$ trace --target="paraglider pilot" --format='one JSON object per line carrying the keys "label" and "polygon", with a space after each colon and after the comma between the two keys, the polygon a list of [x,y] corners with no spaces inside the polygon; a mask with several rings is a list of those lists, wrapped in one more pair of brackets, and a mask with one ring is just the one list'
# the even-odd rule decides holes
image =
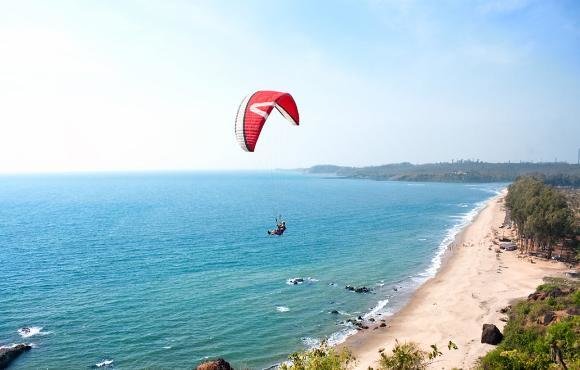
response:
{"label": "paraglider pilot", "polygon": [[285,221],[279,220],[277,217],[276,220],[277,228],[273,230],[268,230],[268,234],[271,235],[276,235],[280,236],[285,232],[286,228]]}

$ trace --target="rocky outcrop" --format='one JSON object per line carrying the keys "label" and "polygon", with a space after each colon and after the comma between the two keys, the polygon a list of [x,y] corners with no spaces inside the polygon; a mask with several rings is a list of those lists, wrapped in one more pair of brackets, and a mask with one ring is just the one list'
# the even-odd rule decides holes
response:
{"label": "rocky outcrop", "polygon": [[288,280],[288,283],[294,285],[300,284],[304,282],[304,279],[299,277],[295,278],[292,278]]}
{"label": "rocky outcrop", "polygon": [[580,308],[578,307],[569,307],[566,311],[567,314],[570,315],[580,315]]}
{"label": "rocky outcrop", "polygon": [[503,339],[503,335],[495,325],[491,324],[483,324],[482,334],[481,339],[481,343],[492,344],[490,345],[495,345],[499,344],[502,340]]}
{"label": "rocky outcrop", "polygon": [[4,369],[8,367],[13,361],[23,353],[30,350],[32,347],[27,344],[18,344],[8,348],[0,348],[0,369]]}
{"label": "rocky outcrop", "polygon": [[369,293],[373,290],[371,289],[363,286],[361,287],[356,287],[349,285],[348,284],[345,288],[346,290],[353,291],[357,293]]}
{"label": "rocky outcrop", "polygon": [[352,323],[350,324],[354,325],[357,330],[369,329],[370,328],[366,325],[364,323],[360,317],[358,318],[360,319],[348,319],[347,322]]}
{"label": "rocky outcrop", "polygon": [[571,293],[573,291],[564,291],[557,287],[556,287],[547,292],[545,291],[541,291],[533,293],[528,296],[528,301],[531,301],[544,300],[548,298],[554,298],[566,295]]}
{"label": "rocky outcrop", "polygon": [[223,359],[222,360],[221,358],[216,360],[204,362],[198,365],[196,369],[197,370],[233,370],[233,369],[229,363]]}
{"label": "rocky outcrop", "polygon": [[538,323],[542,325],[549,325],[556,317],[555,313],[552,311],[547,311],[545,314],[538,319]]}

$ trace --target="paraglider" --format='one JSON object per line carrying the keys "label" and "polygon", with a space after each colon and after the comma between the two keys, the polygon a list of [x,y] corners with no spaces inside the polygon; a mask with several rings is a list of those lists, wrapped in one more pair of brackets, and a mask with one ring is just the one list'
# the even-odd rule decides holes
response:
{"label": "paraglider", "polygon": [[[247,96],[241,103],[238,110],[235,123],[235,133],[238,143],[242,149],[248,152],[254,152],[259,137],[268,117],[275,107],[282,116],[295,126],[299,126],[299,116],[298,109],[293,97],[289,93],[265,90],[261,90]],[[272,230],[267,230],[268,235],[274,235],[281,236],[286,230],[286,223],[280,219],[276,218],[276,228]]]}
{"label": "paraglider", "polygon": [[276,229],[270,230],[267,231],[268,235],[276,235],[281,236],[286,230],[286,225],[285,220],[284,222],[280,216],[280,219],[276,218]]}
{"label": "paraglider", "polygon": [[292,96],[288,93],[262,90],[247,96],[241,103],[237,113],[235,125],[235,132],[237,140],[242,149],[249,152],[254,152],[260,134],[265,123],[274,107],[292,124],[298,126],[299,124],[299,115],[297,106]]}

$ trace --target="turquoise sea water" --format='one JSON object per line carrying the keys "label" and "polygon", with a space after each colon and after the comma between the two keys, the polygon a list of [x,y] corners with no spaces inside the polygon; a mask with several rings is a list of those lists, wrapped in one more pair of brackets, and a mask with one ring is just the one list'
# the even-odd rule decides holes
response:
{"label": "turquoise sea water", "polygon": [[[312,345],[324,337],[338,342],[353,329],[343,323],[350,317],[393,313],[420,283],[435,272],[443,246],[474,213],[474,209],[502,188],[502,184],[469,185],[461,184],[380,182],[307,176],[295,173],[196,173],[0,176],[0,346],[20,342],[31,342],[35,348],[15,361],[13,369],[82,369],[112,359],[110,367],[119,369],[152,368],[189,369],[205,358],[223,356],[237,367],[262,368],[285,359],[289,352]],[[273,227],[275,214],[282,213],[289,228],[283,237],[267,237],[266,230]],[[373,294],[357,294],[343,289],[348,284],[374,288]],[[304,284],[290,285],[286,280],[296,277],[305,278]],[[31,327],[30,334],[17,332],[21,327]]]}

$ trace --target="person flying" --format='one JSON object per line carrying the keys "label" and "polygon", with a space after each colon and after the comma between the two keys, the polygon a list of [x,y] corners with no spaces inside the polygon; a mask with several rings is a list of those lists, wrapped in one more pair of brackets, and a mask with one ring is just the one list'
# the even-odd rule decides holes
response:
{"label": "person flying", "polygon": [[268,234],[271,235],[276,235],[281,236],[286,230],[286,228],[285,221],[280,220],[280,222],[277,217],[276,222],[277,228],[273,230],[268,230]]}

